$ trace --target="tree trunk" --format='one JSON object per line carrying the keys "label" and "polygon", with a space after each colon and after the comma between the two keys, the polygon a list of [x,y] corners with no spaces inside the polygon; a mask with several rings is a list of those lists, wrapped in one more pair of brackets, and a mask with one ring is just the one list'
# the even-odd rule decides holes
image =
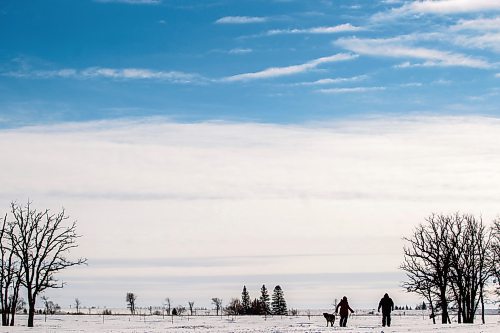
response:
{"label": "tree trunk", "polygon": [[473,323],[473,317],[474,315],[473,310],[471,304],[471,296],[469,291],[466,291],[465,296],[465,304],[466,320],[464,320],[464,323]]}
{"label": "tree trunk", "polygon": [[11,315],[10,322],[10,326],[14,326],[15,320],[15,316],[17,308],[18,299],[19,299],[20,279],[18,279],[14,287],[13,296],[12,294],[11,308],[10,317]]}
{"label": "tree trunk", "polygon": [[442,317],[442,324],[448,324],[449,320],[448,313],[448,305],[446,297],[446,292],[445,290],[441,290],[441,299]]}
{"label": "tree trunk", "polygon": [[461,324],[462,322],[462,310],[461,299],[460,294],[459,294],[454,286],[452,286],[452,287],[457,305],[458,306],[457,313],[458,323]]}
{"label": "tree trunk", "polygon": [[[10,312],[8,306],[8,294],[1,294],[2,298],[0,299],[1,303],[0,306],[1,306],[2,326],[8,326],[9,318],[9,314]],[[4,288],[4,286],[1,287]]]}
{"label": "tree trunk", "polygon": [[446,310],[443,306],[442,311],[442,324],[448,324],[449,322],[449,317],[447,309]]}
{"label": "tree trunk", "polygon": [[15,322],[15,309],[13,309],[11,313],[10,322],[10,326],[14,326]]}
{"label": "tree trunk", "polygon": [[429,302],[431,310],[431,314],[433,322],[433,324],[436,324],[435,315],[434,308],[432,300],[429,301]]}
{"label": "tree trunk", "polygon": [[465,292],[464,295],[462,299],[462,309],[463,323],[467,323],[467,318],[468,314],[466,309]]}
{"label": "tree trunk", "polygon": [[462,309],[460,300],[457,302],[458,306],[458,323],[461,324],[462,322]]}
{"label": "tree trunk", "polygon": [[480,295],[481,307],[481,314],[482,324],[485,324],[485,313],[484,304],[483,289],[483,285],[481,285]]}
{"label": "tree trunk", "polygon": [[2,326],[8,326],[8,309],[2,309]]}
{"label": "tree trunk", "polygon": [[35,307],[35,298],[33,297],[29,297],[28,295],[28,303],[29,307],[28,314],[28,327],[34,327],[34,323]]}

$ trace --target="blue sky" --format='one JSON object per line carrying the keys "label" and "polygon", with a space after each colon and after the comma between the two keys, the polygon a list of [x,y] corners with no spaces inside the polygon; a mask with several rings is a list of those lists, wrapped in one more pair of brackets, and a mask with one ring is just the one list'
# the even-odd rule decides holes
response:
{"label": "blue sky", "polygon": [[160,305],[167,296],[177,305],[193,300],[197,305],[210,307],[211,297],[238,298],[245,283],[253,298],[262,284],[282,286],[291,308],[328,308],[334,299],[347,295],[355,308],[373,308],[384,293],[389,292],[397,304],[415,304],[421,300],[400,288],[403,238],[429,214],[461,211],[482,216],[487,224],[499,216],[500,160],[500,4],[497,0],[375,1],[211,0],[201,1],[135,0],[0,1],[0,216],[8,210],[9,202],[31,199],[36,207],[57,210],[63,205],[70,216],[78,221],[79,246],[71,255],[88,257],[89,265],[60,274],[67,287],[46,294],[66,307],[78,296],[85,305],[123,307],[125,291],[137,292],[140,306]]}
{"label": "blue sky", "polygon": [[229,1],[163,1],[80,0],[76,1],[3,1],[0,8],[0,98],[0,119],[2,127],[13,127],[31,124],[130,117],[165,116],[178,121],[223,120],[292,123],[374,114],[498,114],[499,94],[499,7],[496,1],[478,1],[464,5],[467,1],[426,1],[421,4],[398,1]]}

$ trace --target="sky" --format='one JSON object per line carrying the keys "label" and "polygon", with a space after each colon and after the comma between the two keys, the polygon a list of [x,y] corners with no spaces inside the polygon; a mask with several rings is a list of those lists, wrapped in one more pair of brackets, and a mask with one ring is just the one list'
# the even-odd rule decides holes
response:
{"label": "sky", "polygon": [[416,304],[418,299],[400,289],[403,238],[430,213],[471,212],[489,222],[500,214],[500,177],[497,171],[500,164],[500,2],[492,0],[378,1],[211,0],[201,1],[140,0],[4,1],[0,2],[0,211],[7,211],[11,201],[33,200],[35,207],[66,210],[78,223],[80,246],[71,255],[88,257],[88,266],[68,270],[60,275],[68,286],[46,294],[66,307],[77,296],[85,306],[124,306],[125,292],[136,292],[139,306],[159,305],[169,296],[175,304],[209,306],[211,297],[239,297],[245,284],[253,298],[262,286],[282,285],[290,307],[330,307],[334,299],[347,295],[355,307],[374,307],[388,290],[398,304]]}

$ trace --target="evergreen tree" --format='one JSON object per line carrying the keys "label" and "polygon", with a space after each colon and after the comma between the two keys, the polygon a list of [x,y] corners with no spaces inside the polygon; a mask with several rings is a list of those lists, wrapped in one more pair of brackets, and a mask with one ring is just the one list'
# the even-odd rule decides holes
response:
{"label": "evergreen tree", "polygon": [[425,302],[423,302],[422,305],[421,309],[424,310],[426,310],[427,307]]}
{"label": "evergreen tree", "polygon": [[271,302],[272,310],[273,314],[278,315],[286,315],[287,313],[287,307],[283,292],[280,286],[278,284],[274,289],[272,297],[272,304]]}
{"label": "evergreen tree", "polygon": [[263,286],[262,284],[261,291],[260,301],[263,307],[264,313],[265,314],[269,314],[271,313],[270,308],[270,297],[267,289],[264,284]]}
{"label": "evergreen tree", "polygon": [[248,292],[246,288],[246,286],[243,287],[242,296],[242,300],[241,304],[243,308],[243,312],[244,314],[248,314],[250,309],[250,297]]}

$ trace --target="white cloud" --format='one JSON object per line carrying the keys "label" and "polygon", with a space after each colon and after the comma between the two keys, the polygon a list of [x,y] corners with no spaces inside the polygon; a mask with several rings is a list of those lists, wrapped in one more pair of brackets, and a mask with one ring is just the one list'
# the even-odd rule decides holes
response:
{"label": "white cloud", "polygon": [[424,1],[414,1],[408,4],[405,4],[401,9],[402,12],[427,13],[446,14],[476,12],[494,10],[500,10],[500,2],[496,0],[426,0]]}
{"label": "white cloud", "polygon": [[107,78],[128,79],[159,79],[163,80],[184,81],[188,82],[194,78],[194,75],[181,72],[173,71],[166,72],[162,71],[156,71],[147,69],[133,68],[116,69],[114,68],[104,68],[97,67],[93,68],[89,68],[80,72],[83,77],[103,77]]}
{"label": "white cloud", "polygon": [[500,53],[500,18],[499,16],[491,18],[480,18],[464,20],[460,20],[449,28],[449,33],[444,36],[443,40],[450,41],[458,46],[479,49],[487,49],[495,52]]}
{"label": "white cloud", "polygon": [[282,67],[273,67],[260,71],[256,72],[239,74],[227,77],[222,80],[225,81],[243,81],[259,79],[263,79],[283,76],[292,75],[309,71],[323,64],[328,63],[350,60],[354,59],[358,56],[356,55],[344,53],[334,55],[320,58],[299,65],[295,65]]}
{"label": "white cloud", "polygon": [[343,24],[335,26],[330,26],[316,27],[304,29],[277,29],[268,31],[266,35],[292,34],[328,34],[346,32],[350,32],[362,30],[362,28],[354,26],[349,23],[345,23],[347,24]]}
{"label": "white cloud", "polygon": [[340,78],[330,78],[320,79],[315,81],[309,82],[304,82],[296,83],[293,85],[304,86],[311,86],[322,85],[337,84],[341,83],[352,82],[361,81],[366,79],[369,77],[366,75],[359,75],[359,76]]}
{"label": "white cloud", "polygon": [[495,76],[496,78],[500,78],[500,73],[496,73]]}
{"label": "white cloud", "polygon": [[265,22],[269,20],[269,18],[265,17],[259,17],[239,16],[228,16],[220,18],[214,22],[217,24],[244,24],[257,23],[261,23]]}
{"label": "white cloud", "polygon": [[245,54],[253,52],[254,51],[250,48],[234,48],[230,50],[227,52],[230,54]]}
{"label": "white cloud", "polygon": [[91,67],[80,70],[68,68],[57,70],[40,70],[9,72],[3,73],[0,75],[23,78],[38,78],[42,79],[57,78],[74,78],[78,79],[101,78],[129,80],[146,79],[162,80],[179,83],[188,83],[199,82],[204,80],[200,75],[175,71],[159,71],[141,68],[117,68],[95,67]]}
{"label": "white cloud", "polygon": [[[415,118],[386,118],[305,125],[270,125],[234,123],[175,124],[156,119],[142,122],[116,121],[59,125],[0,131],[0,154],[11,158],[3,160],[0,176],[3,197],[10,199],[32,197],[67,199],[84,205],[88,201],[96,203],[96,214],[110,202],[120,203],[144,202],[140,205],[177,204],[179,210],[196,208],[183,218],[181,212],[171,211],[167,214],[175,214],[168,221],[172,233],[180,232],[185,225],[176,221],[200,223],[190,219],[199,214],[206,214],[209,224],[194,233],[202,235],[205,229],[208,233],[205,238],[217,233],[217,211],[197,209],[198,205],[233,205],[234,213],[246,206],[261,205],[264,210],[250,212],[243,209],[250,219],[257,215],[280,214],[272,205],[281,200],[325,200],[330,204],[337,201],[366,204],[372,201],[408,204],[421,201],[471,200],[475,202],[498,202],[500,181],[497,170],[500,160],[497,143],[500,139],[500,120],[477,117],[419,117]],[[161,227],[161,219],[143,220],[150,227]],[[106,220],[116,212],[104,211],[102,219]],[[112,225],[101,225],[105,231],[121,220],[115,218]],[[128,218],[145,213],[137,210]],[[100,220],[87,220],[92,226]],[[232,217],[227,216],[228,220],[219,223],[231,223]],[[129,249],[149,253],[147,249]],[[267,223],[265,218],[254,223]],[[142,227],[127,224],[131,229]],[[125,228],[118,233],[132,232]],[[278,225],[289,223],[276,221]]]}
{"label": "white cloud", "polygon": [[468,30],[473,30],[486,31],[490,30],[499,31],[500,29],[500,17],[496,17],[492,18],[482,18],[467,20],[459,20],[458,23],[450,27],[451,31]]}
{"label": "white cloud", "polygon": [[[71,218],[78,219],[78,232],[83,235],[74,254],[88,257],[91,265],[64,279],[71,287],[75,280],[86,283],[89,275],[113,273],[119,281],[130,279],[136,284],[139,276],[160,274],[190,281],[220,274],[252,278],[252,274],[274,273],[299,274],[394,271],[401,261],[401,236],[406,235],[431,212],[453,212],[457,210],[479,214],[487,221],[499,213],[500,119],[478,117],[406,117],[402,118],[381,118],[301,125],[284,125],[237,123],[215,123],[181,124],[154,119],[141,122],[109,121],[0,130],[0,156],[9,156],[2,160],[0,177],[2,205],[0,212],[6,212],[10,200],[33,200],[36,207],[59,209],[63,204]],[[192,262],[184,267],[150,264],[147,269],[138,270],[130,261],[145,262],[166,257],[181,262],[197,257],[201,265]],[[237,260],[241,264],[228,267],[211,263],[210,258],[227,257],[229,252],[231,256],[264,256],[260,258]],[[98,290],[103,302],[123,304],[123,287],[116,297],[98,283],[90,289]],[[95,270],[96,261],[108,259],[113,263],[121,258],[124,266]],[[166,289],[164,285],[150,284],[143,289],[155,294],[151,302]],[[177,283],[175,290],[192,291],[192,285]],[[213,286],[211,293],[224,293],[224,287]],[[303,256],[313,254],[329,254],[325,256]],[[144,304],[153,304],[144,296]],[[287,254],[290,258],[272,257]],[[359,299],[367,292],[363,287]],[[336,264],[331,266],[333,254]],[[311,286],[325,286],[323,282]]]}
{"label": "white cloud", "polygon": [[419,87],[423,86],[423,84],[419,82],[410,82],[408,83],[400,84],[400,87]]}
{"label": "white cloud", "polygon": [[[449,52],[426,48],[406,45],[403,41],[406,37],[402,36],[397,38],[379,39],[340,38],[335,44],[357,53],[366,55],[397,58],[413,58],[426,60],[417,66],[455,66],[477,68],[483,69],[495,67],[487,61],[479,58],[472,57],[458,53]],[[408,38],[416,38],[409,35]]]}
{"label": "white cloud", "polygon": [[449,80],[441,79],[439,79],[431,82],[432,84],[443,85],[449,85],[453,83],[453,81]]}
{"label": "white cloud", "polygon": [[497,11],[500,10],[500,2],[496,0],[425,0],[423,1],[413,1],[408,3],[404,3],[401,7],[393,8],[389,11],[375,14],[372,19],[377,20],[394,19],[404,15],[435,14],[440,15],[466,13]]}
{"label": "white cloud", "polygon": [[498,53],[500,53],[500,31],[495,33],[489,33],[478,35],[457,35],[452,39],[455,44],[464,47],[479,49],[488,49]]}
{"label": "white cloud", "polygon": [[335,94],[354,93],[362,93],[376,91],[381,91],[387,89],[384,87],[350,87],[346,88],[335,88],[319,89],[318,92],[328,94]]}

